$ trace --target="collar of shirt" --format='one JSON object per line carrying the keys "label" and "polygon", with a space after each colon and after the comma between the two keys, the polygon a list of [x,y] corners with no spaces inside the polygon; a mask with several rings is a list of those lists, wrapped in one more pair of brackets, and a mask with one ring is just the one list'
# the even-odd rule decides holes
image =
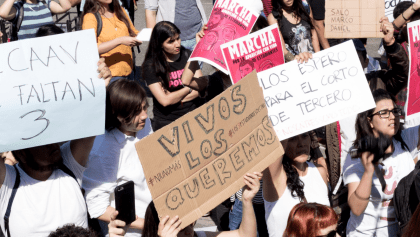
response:
{"label": "collar of shirt", "polygon": [[135,139],[135,137],[131,136],[129,136],[120,131],[119,129],[115,128],[109,132],[112,134],[113,134],[119,144],[121,144],[127,140],[131,140],[131,141]]}

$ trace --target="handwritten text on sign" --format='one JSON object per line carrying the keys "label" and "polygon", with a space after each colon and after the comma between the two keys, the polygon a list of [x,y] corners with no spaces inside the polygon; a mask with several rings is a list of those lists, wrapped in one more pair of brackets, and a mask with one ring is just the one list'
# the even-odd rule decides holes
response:
{"label": "handwritten text on sign", "polygon": [[74,32],[52,36],[19,41],[0,45],[0,115],[0,151],[15,150],[90,136],[104,133],[105,89],[103,80],[97,78],[97,63],[99,59],[96,42],[93,30]]}
{"label": "handwritten text on sign", "polygon": [[325,15],[325,38],[362,38],[366,37],[371,38],[378,37],[383,37],[383,35],[379,30],[380,24],[379,22],[380,18],[384,16],[384,4],[383,0],[329,0],[325,3],[326,8]]}
{"label": "handwritten text on sign", "polygon": [[267,110],[255,71],[254,71],[214,99],[138,142],[136,147],[155,205],[160,216],[168,215],[172,216],[179,215],[182,221],[182,228],[188,225],[216,206],[245,185],[242,177],[246,172],[261,171],[282,155],[283,151],[267,116]]}
{"label": "handwritten text on sign", "polygon": [[313,55],[313,59],[308,61],[308,63],[299,64],[295,61],[290,62],[262,72],[258,73],[259,81],[263,91],[270,118],[280,140],[288,138],[319,127],[360,112],[373,108],[375,105],[368,84],[352,41],[349,41],[320,52]]}

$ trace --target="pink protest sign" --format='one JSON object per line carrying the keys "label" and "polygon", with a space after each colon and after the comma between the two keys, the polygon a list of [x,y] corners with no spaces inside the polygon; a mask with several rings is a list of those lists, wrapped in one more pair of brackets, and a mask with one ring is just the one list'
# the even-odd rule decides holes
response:
{"label": "pink protest sign", "polygon": [[420,116],[420,55],[420,21],[416,21],[408,24],[409,30],[410,60],[410,71],[408,85],[408,90],[406,108],[406,120],[411,118]]}
{"label": "pink protest sign", "polygon": [[251,31],[256,21],[259,14],[255,13],[240,1],[238,0],[217,0],[214,6],[207,25],[208,29],[204,31],[205,35],[196,46],[189,60],[190,61],[203,61],[217,68],[228,75],[227,67],[224,60],[220,46],[223,44],[246,35]]}
{"label": "pink protest sign", "polygon": [[226,63],[233,83],[237,83],[242,78],[255,69],[257,73],[279,65],[283,64],[284,60],[280,35],[277,24],[275,24],[258,31],[222,45],[221,48]]}

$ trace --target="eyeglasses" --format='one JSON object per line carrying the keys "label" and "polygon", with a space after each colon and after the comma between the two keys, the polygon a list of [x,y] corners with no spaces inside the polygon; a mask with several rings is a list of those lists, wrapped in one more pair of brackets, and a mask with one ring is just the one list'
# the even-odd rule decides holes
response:
{"label": "eyeglasses", "polygon": [[326,235],[318,236],[315,237],[335,237],[337,232],[338,231],[334,230],[330,232]]}
{"label": "eyeglasses", "polygon": [[372,116],[379,115],[380,117],[381,118],[389,118],[390,114],[391,111],[397,118],[397,116],[401,116],[402,114],[402,110],[398,108],[395,108],[391,110],[386,109],[382,110],[381,110],[369,116],[370,117],[374,117]]}

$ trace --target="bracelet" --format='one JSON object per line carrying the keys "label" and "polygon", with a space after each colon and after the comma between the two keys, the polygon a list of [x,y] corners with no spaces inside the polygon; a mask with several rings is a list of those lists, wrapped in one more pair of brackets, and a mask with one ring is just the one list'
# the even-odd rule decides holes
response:
{"label": "bracelet", "polygon": [[413,11],[417,11],[418,10],[414,9],[413,5],[415,4],[412,4],[411,7]]}
{"label": "bracelet", "polygon": [[401,29],[401,28],[396,26],[393,21],[392,24],[394,28],[394,30],[400,31]]}
{"label": "bracelet", "polygon": [[405,18],[403,14],[403,12],[401,15],[404,20],[407,21],[409,20]]}
{"label": "bracelet", "polygon": [[363,200],[369,200],[369,196],[368,198],[364,198],[358,195],[355,189],[354,193],[357,198]]}

